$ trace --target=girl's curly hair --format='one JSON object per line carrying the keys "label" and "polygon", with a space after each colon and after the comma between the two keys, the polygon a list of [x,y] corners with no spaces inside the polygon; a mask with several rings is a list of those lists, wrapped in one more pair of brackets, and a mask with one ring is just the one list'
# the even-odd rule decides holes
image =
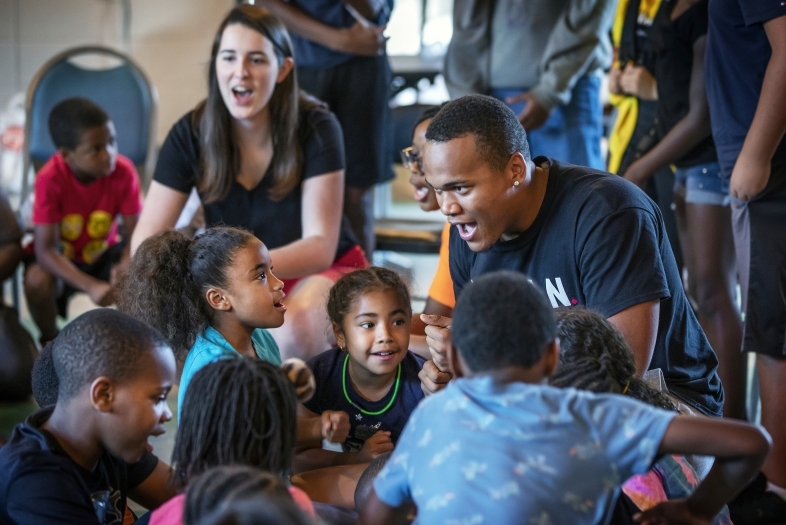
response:
{"label": "girl's curly hair", "polygon": [[549,380],[550,385],[560,387],[572,387],[597,393],[612,393],[623,394],[657,407],[673,411],[678,409],[668,396],[635,377],[635,365],[633,353],[623,335],[603,316],[591,310],[573,307],[555,310],[561,350],[559,367],[556,372]]}
{"label": "girl's curly hair", "polygon": [[118,309],[158,329],[167,339],[179,360],[183,359],[195,341],[196,335],[208,325],[212,317],[212,310],[205,300],[205,292],[212,287],[227,288],[227,269],[233,264],[235,252],[256,237],[246,230],[229,227],[212,227],[193,239],[180,232],[171,230],[162,232],[147,239],[140,245],[125,272],[120,277],[117,292],[117,305]]}

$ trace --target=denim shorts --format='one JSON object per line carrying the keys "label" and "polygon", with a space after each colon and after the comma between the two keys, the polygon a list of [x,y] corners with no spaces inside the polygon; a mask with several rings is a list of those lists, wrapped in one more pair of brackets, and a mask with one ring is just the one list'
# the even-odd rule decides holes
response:
{"label": "denim shorts", "polygon": [[706,204],[724,206],[729,206],[730,202],[729,189],[729,179],[721,176],[720,167],[717,162],[696,165],[688,168],[677,168],[675,175],[675,191],[685,188],[685,202],[695,204]]}

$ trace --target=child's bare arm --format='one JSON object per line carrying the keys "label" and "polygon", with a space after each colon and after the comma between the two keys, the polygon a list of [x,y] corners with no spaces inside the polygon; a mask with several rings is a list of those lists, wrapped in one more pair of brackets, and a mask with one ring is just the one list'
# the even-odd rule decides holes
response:
{"label": "child's bare arm", "polygon": [[359,509],[360,513],[358,525],[369,525],[383,523],[387,525],[402,525],[408,522],[407,520],[410,509],[410,505],[402,505],[398,507],[391,507],[379,499],[373,488],[366,502],[362,509]]}
{"label": "child's bare arm", "polygon": [[357,452],[338,452],[316,448],[309,448],[296,453],[293,459],[293,472],[297,473],[327,467],[364,463],[368,463],[381,454],[392,451],[394,447],[390,437],[390,432],[384,431],[379,431],[367,439],[361,451]]}
{"label": "child's bare arm", "polygon": [[58,224],[40,224],[35,226],[35,248],[36,260],[45,270],[68,283],[75,288],[87,293],[94,302],[101,306],[106,306],[112,303],[111,292],[111,287],[109,283],[95,278],[81,271],[58,250],[59,240]]}
{"label": "child's bare arm", "polygon": [[677,160],[689,152],[711,134],[709,110],[705,87],[704,57],[706,46],[706,36],[696,40],[693,47],[693,66],[691,72],[689,91],[689,109],[687,115],[678,122],[652,150],[631,165],[625,173],[624,177],[642,187],[647,180],[659,169]]}
{"label": "child's bare arm", "polygon": [[640,522],[655,524],[665,519],[669,522],[710,522],[726,503],[747,484],[759,469],[770,450],[770,439],[768,433],[759,427],[735,420],[685,416],[676,416],[668,427],[659,449],[660,454],[683,454],[710,455],[715,457],[715,461],[708,475],[688,499],[668,502],[657,506],[641,514]]}

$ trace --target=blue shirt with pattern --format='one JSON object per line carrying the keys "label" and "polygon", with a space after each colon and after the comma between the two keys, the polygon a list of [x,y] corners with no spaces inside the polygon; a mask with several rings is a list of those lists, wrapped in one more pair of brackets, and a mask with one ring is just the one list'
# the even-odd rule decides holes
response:
{"label": "blue shirt with pattern", "polygon": [[[221,359],[241,357],[239,353],[232,347],[222,334],[209,325],[204,331],[197,335],[196,340],[186,357],[179,385],[178,398],[178,420],[188,385],[196,372],[208,364]],[[260,359],[280,366],[282,362],[279,349],[276,342],[267,330],[257,328],[252,334],[251,338],[257,355]]]}
{"label": "blue shirt with pattern", "polygon": [[652,464],[665,431],[675,414],[651,407],[625,397],[609,394],[599,395],[576,390],[521,383],[500,384],[487,377],[453,380],[444,391],[425,399],[412,415],[391,458],[374,482],[377,496],[387,504],[395,507],[412,500],[418,507],[417,524],[473,525],[498,523],[547,524],[603,524],[610,513],[621,483],[633,474],[646,472]]}

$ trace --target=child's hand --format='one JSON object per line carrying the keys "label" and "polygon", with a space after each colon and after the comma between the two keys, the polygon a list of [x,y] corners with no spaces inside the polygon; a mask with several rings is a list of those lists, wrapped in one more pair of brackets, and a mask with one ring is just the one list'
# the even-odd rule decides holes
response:
{"label": "child's hand", "polygon": [[111,305],[114,301],[113,294],[113,289],[110,283],[96,279],[86,292],[94,303],[103,307]]}
{"label": "child's hand", "polygon": [[371,462],[373,459],[382,454],[393,450],[394,446],[390,438],[390,431],[379,431],[366,440],[359,454],[363,455],[364,462]]}
{"label": "child's hand", "polygon": [[712,518],[699,516],[692,512],[687,503],[686,499],[663,502],[648,510],[638,514],[634,515],[634,521],[643,525],[664,525],[668,524],[679,525],[708,525],[712,522]]}
{"label": "child's hand", "polygon": [[322,437],[333,443],[342,443],[347,439],[350,429],[349,417],[347,413],[342,411],[326,411],[321,414],[321,421]]}

